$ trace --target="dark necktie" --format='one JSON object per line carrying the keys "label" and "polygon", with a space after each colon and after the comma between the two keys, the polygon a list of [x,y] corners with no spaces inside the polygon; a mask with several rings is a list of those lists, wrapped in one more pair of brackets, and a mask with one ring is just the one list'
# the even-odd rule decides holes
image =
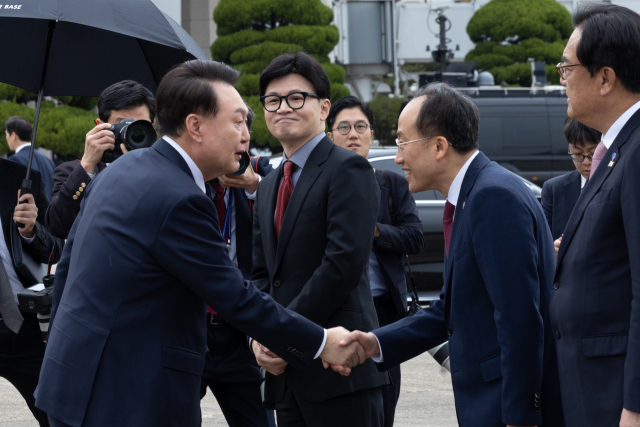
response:
{"label": "dark necktie", "polygon": [[603,142],[601,141],[598,145],[595,151],[593,156],[592,163],[589,176],[589,180],[592,177],[599,164],[600,164],[604,157],[607,151],[607,148]]}
{"label": "dark necktie", "polygon": [[[226,212],[226,208],[224,200],[225,190],[217,181],[213,181],[212,185],[215,191],[215,195],[213,201],[218,213],[219,223],[221,233],[225,228]],[[225,230],[225,234],[223,237],[225,244],[228,240],[228,230]]]}
{"label": "dark necktie", "polygon": [[294,164],[290,161],[288,161],[283,164],[284,176],[280,184],[278,193],[275,217],[275,226],[276,238],[279,238],[282,223],[285,212],[293,191],[292,173]]}
{"label": "dark necktie", "polygon": [[448,201],[447,201],[445,205],[444,213],[443,218],[443,224],[445,243],[445,249],[448,257],[448,251],[449,247],[454,215],[455,210],[455,206]]}
{"label": "dark necktie", "polygon": [[23,322],[23,318],[16,302],[3,261],[0,258],[0,314],[6,326],[13,332],[17,334],[20,329]]}

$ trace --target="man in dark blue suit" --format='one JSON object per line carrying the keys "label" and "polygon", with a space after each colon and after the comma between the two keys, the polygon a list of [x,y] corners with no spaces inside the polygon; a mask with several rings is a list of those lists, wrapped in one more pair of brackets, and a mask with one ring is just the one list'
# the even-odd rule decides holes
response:
{"label": "man in dark blue suit", "polygon": [[[449,340],[453,389],[460,426],[563,426],[553,338],[549,331],[548,302],[555,264],[552,238],[540,205],[517,176],[491,161],[478,150],[477,140],[479,121],[477,106],[470,98],[446,84],[436,83],[422,88],[402,112],[399,120],[396,163],[402,164],[412,193],[436,188],[448,197],[443,220],[446,254],[444,285],[440,299],[415,315],[369,333],[354,332],[345,344],[357,339],[378,364],[380,369],[389,369]],[[333,367],[345,374],[349,371]]]}
{"label": "man in dark blue suit", "polygon": [[206,304],[211,307],[234,326],[264,342],[295,368],[305,368],[315,358],[342,360],[351,366],[364,361],[362,348],[354,347],[343,353],[337,342],[348,333],[340,328],[326,330],[280,306],[243,279],[240,271],[232,265],[219,229],[215,207],[205,193],[205,181],[236,171],[244,148],[240,140],[246,139],[246,106],[233,86],[238,73],[218,62],[194,60],[174,68],[163,79],[157,91],[157,112],[163,137],[150,148],[133,151],[112,164],[89,184],[81,209],[72,228],[56,276],[49,338],[36,395],[36,406],[47,413],[52,426],[200,426],[199,390],[206,350]]}
{"label": "man in dark blue suit", "polygon": [[[371,290],[378,319],[379,326],[385,326],[405,317],[407,312],[407,288],[403,260],[405,254],[418,254],[424,249],[424,237],[415,202],[409,190],[407,182],[401,175],[388,171],[373,170],[380,190],[380,200],[372,250],[369,259],[369,273]],[[347,96],[333,103],[326,121],[330,130],[327,134],[337,145],[367,158],[373,137],[372,125],[374,120],[370,107],[355,96]],[[401,373],[399,364],[389,370],[392,384],[384,387],[383,401],[384,405],[384,427],[392,427],[394,423],[395,411],[400,393]]]}
{"label": "man in dark blue suit", "polygon": [[[8,117],[5,123],[5,131],[6,137],[10,150],[15,151],[14,155],[10,156],[9,160],[22,164],[26,166],[28,162],[33,129],[31,124],[27,119],[18,116]],[[53,185],[53,173],[55,166],[52,160],[36,150],[35,149],[32,161],[32,169],[39,171],[45,184],[45,191],[49,200],[51,201]]]}
{"label": "man in dark blue suit", "polygon": [[[246,335],[227,321],[210,307],[207,319],[207,352],[201,384],[200,398],[205,397],[207,386],[211,389],[224,415],[229,427],[259,427],[276,426],[273,411],[264,409],[260,389],[263,379],[260,369],[253,354],[248,347]],[[259,181],[273,170],[267,157],[257,157],[241,176],[226,175],[207,182],[208,192],[216,207],[218,218],[229,246],[229,256],[233,264],[241,270],[244,280],[250,280],[252,268],[252,205]],[[255,113],[247,106],[248,112],[246,121],[247,127],[251,133]],[[249,149],[250,141],[246,133],[242,142],[247,152]]]}
{"label": "man in dark blue suit", "polygon": [[565,49],[559,69],[569,98],[567,115],[601,132],[604,136],[595,151],[589,179],[572,213],[560,242],[551,301],[551,319],[556,341],[564,409],[567,426],[574,427],[607,426],[640,427],[640,16],[626,8],[609,4],[585,6],[574,14],[575,29]]}
{"label": "man in dark blue suit", "polygon": [[601,138],[601,133],[576,121],[567,116],[564,123],[563,132],[569,146],[569,154],[575,166],[576,170],[544,182],[542,193],[542,206],[554,239],[561,238],[572,211],[589,176],[594,152]]}

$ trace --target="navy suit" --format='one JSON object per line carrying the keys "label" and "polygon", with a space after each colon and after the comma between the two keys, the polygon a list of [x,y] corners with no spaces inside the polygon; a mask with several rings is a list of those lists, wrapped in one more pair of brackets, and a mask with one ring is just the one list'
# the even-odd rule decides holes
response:
{"label": "navy suit", "polygon": [[[622,408],[640,413],[640,112],[636,112],[622,129],[584,188],[567,225],[558,254],[558,263],[551,303],[551,319],[555,333],[565,416],[568,427],[618,426]],[[616,160],[609,166],[613,153]]]}
{"label": "navy suit", "polygon": [[305,367],[311,362],[323,339],[323,329],[283,308],[243,279],[239,270],[232,266],[220,233],[214,204],[195,183],[187,164],[176,150],[162,138],[150,148],[136,150],[121,158],[92,181],[72,229],[56,275],[50,333],[38,387],[35,393],[36,405],[56,420],[72,426],[200,426],[199,388],[206,350],[206,305],[211,306],[233,325],[269,346],[295,368]]}
{"label": "navy suit", "polygon": [[520,179],[479,153],[465,174],[455,212],[448,257],[445,265],[444,284],[441,298],[419,313],[373,332],[379,339],[383,357],[380,369],[388,369],[449,340],[453,388],[460,426],[503,426],[507,424],[522,426],[563,426],[553,339],[545,326],[549,323],[547,303],[555,265],[553,242],[540,205]]}
{"label": "navy suit", "polygon": [[[32,169],[39,171],[44,182],[48,200],[51,200],[53,187],[53,174],[55,167],[55,165],[52,160],[48,158],[37,150],[34,150],[34,153],[32,161]],[[17,153],[9,157],[9,160],[22,164],[26,166],[28,162],[30,147],[25,147]]]}
{"label": "navy suit", "polygon": [[581,192],[581,175],[576,169],[572,172],[556,177],[545,182],[542,191],[542,206],[550,228],[554,240],[562,236],[570,216]]}

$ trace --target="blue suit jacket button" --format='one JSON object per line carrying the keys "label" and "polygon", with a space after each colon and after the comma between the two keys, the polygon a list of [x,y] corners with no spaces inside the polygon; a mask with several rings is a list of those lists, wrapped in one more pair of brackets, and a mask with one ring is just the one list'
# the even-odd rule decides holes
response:
{"label": "blue suit jacket button", "polygon": [[559,282],[555,282],[553,286],[553,289],[556,290],[560,287],[560,286]]}
{"label": "blue suit jacket button", "polygon": [[447,332],[450,337],[453,333],[453,331],[451,327],[449,327],[448,329],[447,327]]}
{"label": "blue suit jacket button", "polygon": [[281,283],[279,280],[276,280],[274,283],[274,287],[280,287]]}

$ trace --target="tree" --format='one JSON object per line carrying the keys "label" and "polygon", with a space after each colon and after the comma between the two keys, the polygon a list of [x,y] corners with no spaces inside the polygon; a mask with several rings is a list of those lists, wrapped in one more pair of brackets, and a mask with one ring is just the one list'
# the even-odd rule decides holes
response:
{"label": "tree", "polygon": [[342,67],[330,62],[328,55],[339,40],[338,28],[330,24],[333,19],[333,11],[319,0],[221,0],[214,11],[214,20],[217,24],[218,37],[211,47],[213,60],[228,63],[242,73],[237,85],[238,90],[245,100],[257,114],[253,127],[252,140],[261,145],[268,144],[273,147],[279,147],[277,140],[269,133],[263,115],[259,113],[262,108],[259,99],[259,75],[275,57],[283,53],[306,52],[318,60],[327,73],[331,84],[331,96],[332,102],[350,94],[344,83],[347,75]]}
{"label": "tree", "polygon": [[467,27],[467,31],[472,41],[476,43],[476,47],[466,55],[465,61],[476,61],[478,70],[487,70],[494,75],[496,82],[504,81],[509,84],[531,85],[531,67],[526,61],[530,58],[547,63],[546,69],[547,81],[558,84],[560,79],[555,66],[560,60],[567,41],[573,30],[571,15],[566,8],[555,0],[493,0],[475,12]]}

